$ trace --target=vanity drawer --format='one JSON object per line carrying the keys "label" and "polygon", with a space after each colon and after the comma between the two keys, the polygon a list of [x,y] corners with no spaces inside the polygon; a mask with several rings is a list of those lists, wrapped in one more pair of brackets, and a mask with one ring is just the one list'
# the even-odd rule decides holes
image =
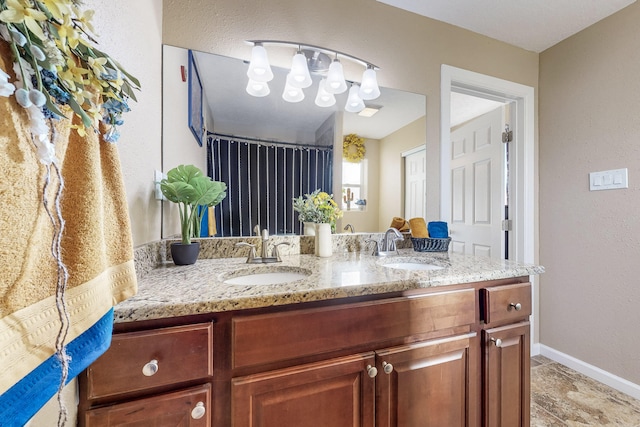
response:
{"label": "vanity drawer", "polygon": [[86,369],[87,395],[88,400],[104,397],[150,389],[157,387],[211,376],[213,372],[213,328],[211,323],[201,324],[119,334],[114,335],[109,350]]}
{"label": "vanity drawer", "polygon": [[525,319],[531,314],[531,283],[519,283],[521,284],[505,285],[481,289],[481,302],[483,310],[483,317],[485,324],[499,323],[507,321],[513,321]]}
{"label": "vanity drawer", "polygon": [[392,298],[384,300],[259,315],[235,317],[232,322],[232,360],[233,368],[253,366],[358,347],[362,349],[369,345],[400,340],[404,338],[440,330],[466,327],[475,323],[476,309],[476,293],[474,289],[452,290],[417,296]]}
{"label": "vanity drawer", "polygon": [[90,410],[84,414],[84,427],[112,426],[159,426],[166,425],[192,427],[211,427],[211,388],[210,383],[197,387],[159,395],[148,398],[126,402]]}

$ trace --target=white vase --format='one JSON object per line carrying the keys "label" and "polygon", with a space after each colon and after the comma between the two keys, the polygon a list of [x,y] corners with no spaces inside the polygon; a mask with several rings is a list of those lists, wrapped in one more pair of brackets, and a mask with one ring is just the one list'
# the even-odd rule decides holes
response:
{"label": "white vase", "polygon": [[321,257],[330,257],[332,254],[332,244],[331,225],[328,223],[316,223],[315,246],[315,255]]}
{"label": "white vase", "polygon": [[312,222],[303,222],[303,235],[310,236],[315,236],[316,232],[315,230],[315,226],[316,224]]}

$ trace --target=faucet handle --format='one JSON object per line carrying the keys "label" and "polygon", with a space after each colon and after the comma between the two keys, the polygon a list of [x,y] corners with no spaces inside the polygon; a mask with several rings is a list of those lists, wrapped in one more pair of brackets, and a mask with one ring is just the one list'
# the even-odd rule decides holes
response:
{"label": "faucet handle", "polygon": [[277,262],[281,262],[282,260],[280,256],[280,252],[278,248],[278,246],[284,245],[289,246],[290,246],[290,243],[288,242],[283,242],[275,244],[273,249],[272,256],[277,259]]}
{"label": "faucet handle", "polygon": [[365,239],[364,243],[373,243],[375,244],[374,249],[372,255],[374,256],[378,256],[380,255],[379,250],[379,242],[373,239]]}
{"label": "faucet handle", "polygon": [[248,263],[252,263],[256,257],[256,247],[254,244],[250,244],[246,242],[240,242],[235,244],[235,247],[250,247],[250,249],[248,257],[246,262]]}

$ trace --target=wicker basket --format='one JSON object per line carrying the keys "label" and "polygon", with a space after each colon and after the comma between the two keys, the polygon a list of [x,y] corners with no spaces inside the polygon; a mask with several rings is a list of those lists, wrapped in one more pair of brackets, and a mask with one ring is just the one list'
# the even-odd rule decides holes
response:
{"label": "wicker basket", "polygon": [[413,245],[414,251],[423,252],[444,252],[448,251],[448,247],[451,240],[451,238],[411,238]]}

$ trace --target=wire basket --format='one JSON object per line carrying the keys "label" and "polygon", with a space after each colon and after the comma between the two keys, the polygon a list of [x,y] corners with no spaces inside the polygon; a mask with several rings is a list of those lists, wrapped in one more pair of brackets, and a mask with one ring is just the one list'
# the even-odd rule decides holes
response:
{"label": "wire basket", "polygon": [[444,252],[448,251],[448,247],[451,240],[451,238],[411,238],[413,245],[414,251],[421,252]]}

